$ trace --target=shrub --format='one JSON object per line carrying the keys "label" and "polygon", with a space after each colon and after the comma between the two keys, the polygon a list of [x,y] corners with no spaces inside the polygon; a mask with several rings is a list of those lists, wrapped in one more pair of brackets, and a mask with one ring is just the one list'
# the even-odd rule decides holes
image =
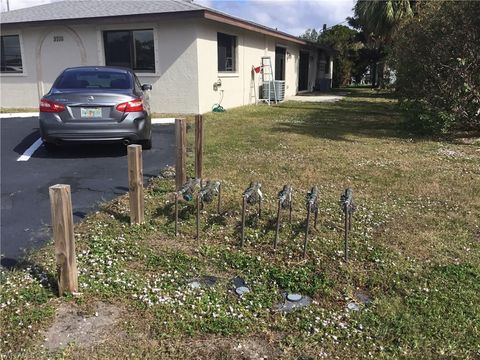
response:
{"label": "shrub", "polygon": [[457,129],[480,129],[480,2],[432,1],[419,1],[416,16],[405,23],[397,33],[394,44],[393,60],[397,71],[397,90],[402,106],[409,111],[409,117],[412,125],[423,131],[448,132]]}

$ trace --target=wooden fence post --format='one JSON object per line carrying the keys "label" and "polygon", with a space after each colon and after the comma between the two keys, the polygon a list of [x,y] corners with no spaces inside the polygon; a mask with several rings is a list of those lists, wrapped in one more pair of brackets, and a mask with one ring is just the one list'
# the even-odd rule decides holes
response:
{"label": "wooden fence post", "polygon": [[67,291],[73,293],[78,291],[78,275],[76,262],[75,245],[72,208],[70,185],[58,184],[49,187],[49,192],[51,208],[53,237],[55,244],[55,251],[57,267],[58,287],[60,297]]}
{"label": "wooden fence post", "polygon": [[175,125],[176,147],[176,189],[178,192],[186,181],[186,123],[185,119],[175,119]]}
{"label": "wooden fence post", "polygon": [[127,147],[128,167],[129,195],[130,211],[130,220],[131,224],[140,224],[144,222],[144,202],[143,179],[143,172],[142,149],[142,145],[130,145]]}
{"label": "wooden fence post", "polygon": [[195,116],[195,177],[198,179],[202,179],[203,171],[203,136],[204,138],[203,131],[203,116],[199,114]]}

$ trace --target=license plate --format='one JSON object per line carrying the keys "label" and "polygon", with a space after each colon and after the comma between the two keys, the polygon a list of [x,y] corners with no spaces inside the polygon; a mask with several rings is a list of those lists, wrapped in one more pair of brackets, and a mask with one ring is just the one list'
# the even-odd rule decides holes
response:
{"label": "license plate", "polygon": [[81,108],[81,117],[84,118],[98,118],[102,117],[102,109],[100,108]]}

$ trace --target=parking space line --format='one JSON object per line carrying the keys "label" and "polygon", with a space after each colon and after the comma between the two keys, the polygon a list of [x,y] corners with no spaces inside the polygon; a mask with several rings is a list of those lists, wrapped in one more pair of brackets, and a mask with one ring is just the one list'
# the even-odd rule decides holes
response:
{"label": "parking space line", "polygon": [[39,138],[16,160],[19,161],[28,161],[33,154],[43,143],[42,139],[40,138]]}

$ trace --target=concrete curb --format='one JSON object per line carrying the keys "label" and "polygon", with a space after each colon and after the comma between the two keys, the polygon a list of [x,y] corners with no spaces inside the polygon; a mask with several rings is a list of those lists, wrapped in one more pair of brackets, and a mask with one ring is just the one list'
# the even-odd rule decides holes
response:
{"label": "concrete curb", "polygon": [[38,112],[25,112],[23,113],[0,113],[0,119],[9,118],[21,118],[36,117],[40,116]]}

